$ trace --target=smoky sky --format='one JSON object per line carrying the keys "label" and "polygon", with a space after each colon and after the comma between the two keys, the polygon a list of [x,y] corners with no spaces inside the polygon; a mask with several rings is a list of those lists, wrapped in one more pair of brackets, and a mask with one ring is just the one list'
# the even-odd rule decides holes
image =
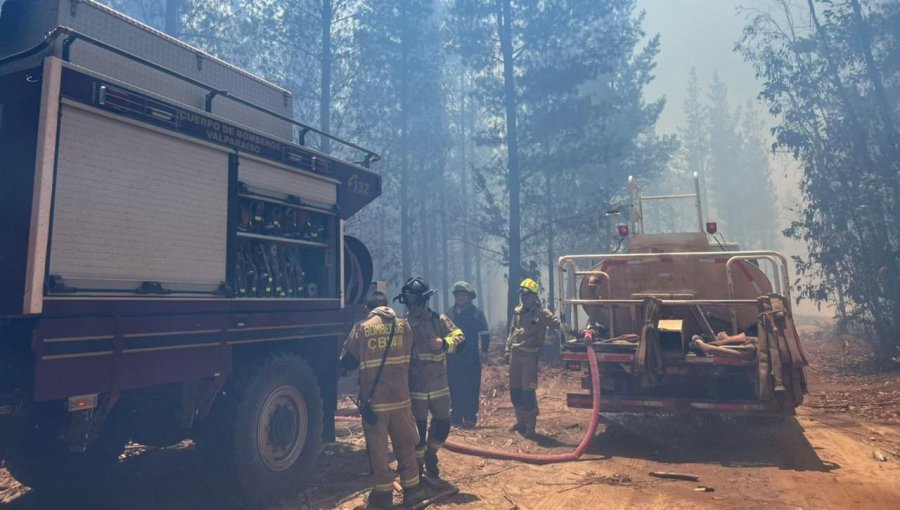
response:
{"label": "smoky sky", "polygon": [[683,104],[685,99],[690,67],[696,67],[701,88],[705,91],[715,70],[728,88],[731,106],[744,105],[748,99],[755,99],[760,87],[753,70],[733,49],[745,24],[745,16],[738,8],[768,8],[772,3],[768,0],[637,0],[638,8],[646,12],[644,28],[648,35],[659,34],[661,39],[660,53],[657,58],[656,79],[645,89],[648,100],[665,95],[667,104],[657,125],[657,131],[661,133],[674,133],[683,123]]}

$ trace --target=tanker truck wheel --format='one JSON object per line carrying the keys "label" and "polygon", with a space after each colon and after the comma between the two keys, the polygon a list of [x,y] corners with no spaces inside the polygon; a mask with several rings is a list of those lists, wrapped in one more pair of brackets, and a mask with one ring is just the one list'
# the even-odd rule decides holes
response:
{"label": "tanker truck wheel", "polygon": [[267,358],[242,374],[232,387],[235,394],[233,433],[232,465],[240,490],[250,501],[265,504],[298,492],[302,484],[312,471],[321,449],[322,423],[323,415],[321,394],[313,370],[301,356],[287,354],[278,354]]}

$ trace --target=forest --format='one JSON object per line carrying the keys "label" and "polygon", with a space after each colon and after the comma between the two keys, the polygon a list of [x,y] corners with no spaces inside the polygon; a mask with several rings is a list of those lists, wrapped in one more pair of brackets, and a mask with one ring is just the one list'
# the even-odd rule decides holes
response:
{"label": "forest", "polygon": [[[458,279],[472,281],[481,296],[507,297],[507,310],[493,310],[492,321],[503,323],[517,300],[517,284],[526,276],[541,282],[547,304],[554,303],[556,258],[563,254],[604,252],[612,248],[606,211],[627,205],[626,178],[632,174],[646,190],[688,188],[693,171],[700,175],[704,205],[729,240],[745,248],[777,248],[784,236],[800,242],[805,250],[795,256],[797,298],[834,307],[840,327],[858,330],[878,346],[882,360],[899,355],[900,329],[900,2],[871,0],[771,0],[740,11],[746,26],[731,48],[751,64],[761,85],[757,99],[735,108],[719,75],[706,82],[691,71],[683,106],[685,123],[676,133],[661,133],[656,126],[667,99],[647,95],[663,40],[644,29],[644,15],[636,0],[107,0],[110,5],[150,25],[248,69],[293,91],[298,120],[372,148],[383,156],[377,167],[385,182],[383,195],[348,225],[348,231],[364,241],[375,258],[377,278],[398,287],[410,274],[424,275],[438,290],[436,309],[448,307],[451,284]],[[786,155],[801,174],[796,206],[780,211],[775,192],[782,179],[771,163],[773,154]],[[676,210],[660,210],[653,228],[661,232],[683,229]],[[333,150],[328,140],[307,136],[306,143],[328,153]],[[504,288],[489,288],[498,275],[507,283]]]}

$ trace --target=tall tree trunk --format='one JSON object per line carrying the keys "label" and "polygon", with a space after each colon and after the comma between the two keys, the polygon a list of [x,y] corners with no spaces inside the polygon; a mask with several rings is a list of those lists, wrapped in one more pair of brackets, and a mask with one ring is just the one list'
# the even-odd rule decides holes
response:
{"label": "tall tree trunk", "polygon": [[[448,222],[447,214],[446,193],[439,192],[440,200],[440,208],[441,252],[441,293],[443,307],[440,309],[443,311],[449,309],[450,304],[449,297],[450,290],[449,271]],[[447,184],[442,171],[440,181],[442,189],[447,190]],[[440,165],[439,170],[444,165]]]}
{"label": "tall tree trunk", "polygon": [[401,109],[400,178],[399,186],[401,243],[400,241],[402,278],[410,278],[411,274],[410,244],[409,189],[409,115],[408,111],[409,103],[409,44],[407,35],[409,23],[406,2],[401,2],[401,84]]}
{"label": "tall tree trunk", "polygon": [[[434,277],[432,263],[435,259],[434,254],[434,229],[424,205],[421,205],[418,216],[419,220],[418,227],[421,231],[421,236],[423,240],[421,255],[422,257],[422,275],[432,288],[436,288],[436,281]],[[438,295],[431,301],[431,308],[440,310],[440,293],[435,293]]]}
{"label": "tall tree trunk", "polygon": [[[460,129],[460,138],[461,186],[462,198],[461,202],[462,206],[462,229],[469,230],[470,220],[471,198],[469,195],[468,184],[467,140],[466,135],[467,122],[466,99],[467,92],[465,84],[465,71],[463,68],[460,73],[460,117],[459,121]],[[469,242],[465,241],[462,244],[463,277],[467,282],[471,282],[471,264],[472,248]]]}
{"label": "tall tree trunk", "polygon": [[[322,53],[321,51],[321,86],[320,109],[320,127],[322,131],[330,132],[331,108],[331,81],[332,51],[331,32],[333,16],[333,9],[332,0],[322,0],[321,21]],[[331,141],[326,137],[321,137],[320,146],[323,153],[330,153],[331,149]]]}
{"label": "tall tree trunk", "polygon": [[183,0],[166,0],[165,7],[165,31],[168,35],[177,36],[180,31],[180,27],[179,18],[181,5]]}
{"label": "tall tree trunk", "polygon": [[556,310],[555,295],[555,279],[556,275],[555,252],[555,233],[552,182],[550,171],[545,171],[546,212],[545,216],[547,224],[547,252],[548,286],[549,296],[547,306],[552,310]]}
{"label": "tall tree trunk", "polygon": [[474,250],[475,254],[475,283],[476,293],[481,299],[482,308],[488,320],[488,324],[490,325],[490,309],[489,305],[490,301],[490,294],[489,290],[483,286],[482,277],[482,251],[480,246],[476,245]]}
{"label": "tall tree trunk", "polygon": [[507,326],[511,320],[513,310],[518,301],[518,287],[522,277],[520,223],[520,177],[517,124],[517,102],[514,72],[514,63],[512,33],[512,17],[511,0],[497,0],[497,19],[503,65],[507,152],[507,183],[509,198],[508,280]]}

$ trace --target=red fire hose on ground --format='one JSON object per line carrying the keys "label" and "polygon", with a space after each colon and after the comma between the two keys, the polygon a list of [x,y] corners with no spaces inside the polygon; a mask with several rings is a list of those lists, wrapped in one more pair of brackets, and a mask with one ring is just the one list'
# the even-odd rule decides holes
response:
{"label": "red fire hose on ground", "polygon": [[[548,464],[575,461],[581,457],[594,436],[599,423],[600,399],[599,369],[597,359],[593,347],[593,333],[588,329],[584,335],[584,340],[587,347],[587,356],[590,368],[592,384],[592,417],[588,428],[580,443],[573,452],[561,454],[539,454],[513,453],[472,446],[447,441],[443,447],[456,453],[500,460],[510,460],[534,464]],[[336,421],[359,421],[357,417],[336,417]]]}
{"label": "red fire hose on ground", "polygon": [[593,333],[588,329],[584,335],[592,382],[592,417],[588,428],[580,443],[574,451],[562,454],[534,454],[505,452],[451,442],[446,442],[443,447],[456,453],[471,455],[500,460],[511,460],[534,464],[548,464],[573,461],[580,458],[593,438],[599,423],[600,399],[599,369],[597,359],[593,347]]}

